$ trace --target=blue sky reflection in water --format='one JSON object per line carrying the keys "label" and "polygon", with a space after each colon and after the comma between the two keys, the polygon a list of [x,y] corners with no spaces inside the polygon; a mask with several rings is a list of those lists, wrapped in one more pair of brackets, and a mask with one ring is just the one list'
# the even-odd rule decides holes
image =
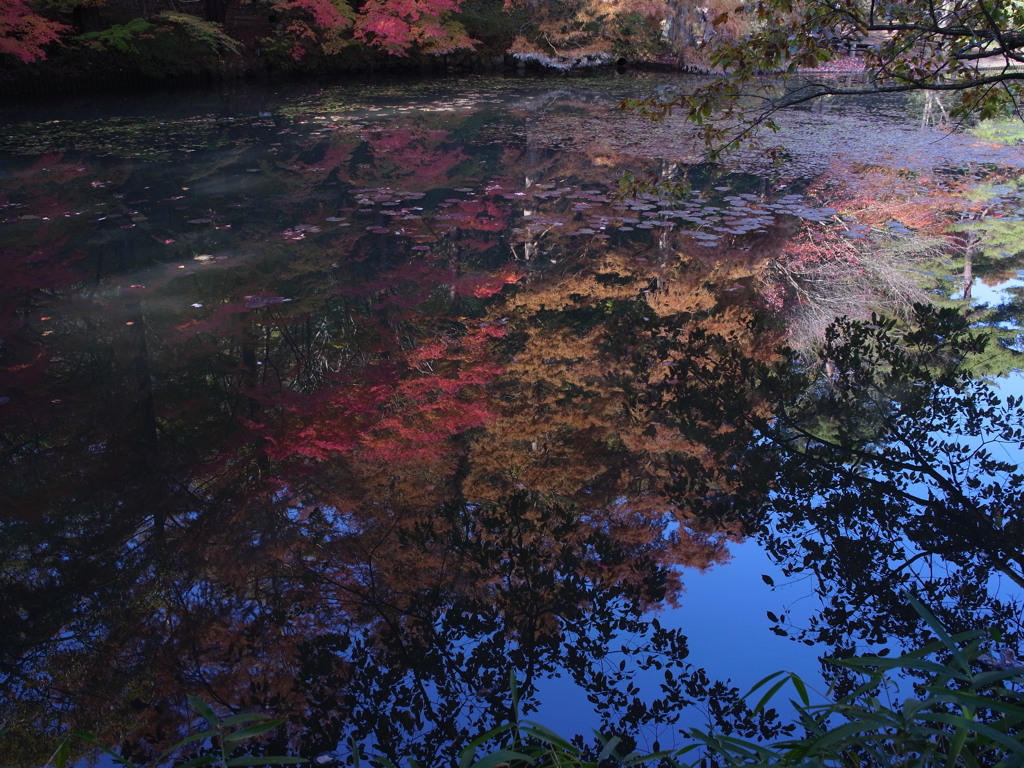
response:
{"label": "blue sky reflection in water", "polygon": [[[730,676],[741,689],[779,667],[809,673],[822,649],[774,635],[768,611],[799,624],[817,612],[811,576],[781,577],[751,533],[768,487],[752,424],[768,415],[741,375],[773,359],[781,343],[811,340],[826,315],[938,294],[963,264],[918,248],[907,213],[996,175],[1002,214],[1020,206],[1006,186],[1024,164],[1020,150],[920,127],[906,102],[879,102],[783,116],[781,166],[751,152],[727,167],[707,167],[679,121],[657,124],[614,111],[616,101],[661,81],[630,78],[545,82],[484,80],[202,96],[195,105],[123,102],[10,116],[0,139],[0,208],[5,280],[0,299],[4,472],[3,565],[4,716],[25,755],[42,754],[66,726],[96,732],[158,743],[184,724],[183,695],[194,692],[228,708],[278,710],[289,717],[289,747],[317,753],[349,733],[430,759],[506,713],[510,670],[547,724],[563,732],[601,723],[670,744],[675,712],[687,702],[719,701],[721,720],[771,732],[713,680]],[[626,171],[681,182],[679,199],[653,189],[620,199],[617,184]],[[1005,263],[974,265],[989,276],[1016,269],[1013,252]],[[946,270],[932,286],[898,276]]]}

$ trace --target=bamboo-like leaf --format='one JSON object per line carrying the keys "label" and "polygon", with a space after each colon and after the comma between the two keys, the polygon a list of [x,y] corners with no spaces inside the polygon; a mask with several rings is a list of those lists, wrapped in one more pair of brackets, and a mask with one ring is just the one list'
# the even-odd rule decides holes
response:
{"label": "bamboo-like leaf", "polygon": [[284,719],[280,718],[251,725],[228,734],[224,734],[223,738],[226,743],[233,743],[249,739],[263,734],[278,727],[284,723]]}
{"label": "bamboo-like leaf", "polygon": [[233,768],[236,766],[258,766],[277,765],[296,765],[308,762],[306,759],[297,757],[287,756],[239,756],[229,760],[224,764],[229,768]]}
{"label": "bamboo-like leaf", "polygon": [[468,765],[468,768],[494,768],[500,765],[509,764],[513,765],[520,764],[526,766],[534,765],[534,761],[530,755],[520,752],[512,750],[502,749],[484,756],[479,760]]}
{"label": "bamboo-like leaf", "polygon": [[851,722],[829,730],[821,736],[811,742],[803,749],[797,751],[801,753],[812,754],[818,754],[826,748],[857,735],[861,740],[869,742],[879,739],[887,740],[893,738],[889,735],[877,733],[877,729],[868,723],[860,722]]}
{"label": "bamboo-like leaf", "polygon": [[962,671],[970,672],[970,664],[958,645],[928,608],[913,594],[907,593],[907,599],[918,613],[935,633],[958,662]]}
{"label": "bamboo-like leaf", "polygon": [[617,736],[613,736],[604,741],[601,752],[599,753],[598,762],[600,762],[611,756],[614,752],[616,747],[621,743],[621,738]]}
{"label": "bamboo-like leaf", "polygon": [[513,720],[518,722],[519,716],[519,697],[518,684],[516,679],[514,670],[510,670],[509,675],[509,686]]}
{"label": "bamboo-like leaf", "polygon": [[904,719],[909,722],[915,719],[918,713],[923,709],[927,709],[928,703],[915,699],[909,699],[902,702],[900,711]]}
{"label": "bamboo-like leaf", "polygon": [[653,763],[671,758],[674,753],[670,750],[660,750],[662,751],[642,754],[634,754],[628,755],[620,760],[622,766],[631,766],[644,765],[649,763]]}
{"label": "bamboo-like leaf", "polygon": [[476,753],[477,749],[503,732],[516,729],[516,725],[512,723],[506,723],[494,727],[476,737],[465,746],[461,751],[459,757],[459,768],[467,768],[471,765]]}
{"label": "bamboo-like leaf", "polygon": [[874,667],[880,670],[902,669],[923,671],[946,676],[965,681],[971,676],[959,673],[937,662],[903,656],[894,658],[882,657],[875,657],[851,659],[829,659],[828,663],[835,665],[857,670]]}
{"label": "bamboo-like leaf", "polygon": [[215,729],[209,729],[187,736],[169,747],[162,753],[158,759],[160,761],[176,752],[182,747],[188,744],[195,743],[200,743],[217,735],[218,731]]}
{"label": "bamboo-like leaf", "polygon": [[140,768],[135,763],[123,757],[118,753],[110,748],[100,743],[95,735],[87,732],[73,732],[69,737],[81,740],[100,750],[109,756],[117,763],[128,768]]}
{"label": "bamboo-like leaf", "polygon": [[[960,758],[967,768],[981,768],[981,765],[971,750],[961,750]],[[1015,765],[1019,765],[1019,760],[1014,759],[1013,764]],[[999,763],[1000,768],[1009,768],[1009,766],[1005,766]]]}
{"label": "bamboo-like leaf", "polygon": [[760,713],[766,705],[785,684],[790,680],[788,676],[776,681],[761,698],[753,708],[753,713]]}
{"label": "bamboo-like leaf", "polygon": [[188,700],[191,707],[204,719],[212,725],[217,726],[220,722],[218,717],[209,705],[197,696],[189,695]]}
{"label": "bamboo-like leaf", "polygon": [[1016,668],[1008,670],[994,670],[980,673],[974,676],[973,680],[975,687],[980,688],[988,687],[1004,680],[1024,680],[1024,668]]}
{"label": "bamboo-like leaf", "polygon": [[946,768],[954,768],[956,765],[966,743],[968,735],[968,730],[964,728],[958,728],[950,739],[950,744],[947,756],[946,764]]}
{"label": "bamboo-like leaf", "polygon": [[64,738],[58,745],[55,751],[44,765],[44,768],[52,764],[53,768],[66,768],[70,755],[70,747],[68,739]]}
{"label": "bamboo-like leaf", "polygon": [[946,690],[936,690],[930,698],[936,702],[949,702],[976,709],[987,709],[1000,712],[1010,716],[1014,720],[1024,722],[1024,707],[1014,702],[1005,702],[993,696],[985,696],[965,691]]}
{"label": "bamboo-like leaf", "polygon": [[[1002,732],[984,723],[970,721],[970,729],[998,743],[1019,757],[1024,757],[1024,743],[1015,737]],[[934,713],[930,719],[950,724],[958,728],[965,722],[961,716],[947,713]]]}
{"label": "bamboo-like leaf", "polygon": [[204,766],[212,765],[218,763],[218,757],[211,755],[204,755],[189,760],[183,763],[176,765],[175,768],[200,768]]}
{"label": "bamboo-like leaf", "polygon": [[810,702],[806,686],[802,678],[795,674],[791,674],[790,678],[796,690],[801,702],[805,706],[809,706]]}
{"label": "bamboo-like leaf", "polygon": [[745,757],[753,759],[759,757],[766,758],[774,754],[770,749],[744,739],[720,734],[711,734],[692,728],[687,734],[703,743],[690,745],[679,750],[677,754],[682,755],[694,749],[698,749],[703,745],[711,748],[718,752],[732,751],[741,753]]}
{"label": "bamboo-like leaf", "polygon": [[768,675],[760,680],[751,687],[750,690],[745,693],[742,698],[747,699],[763,686],[769,682],[781,676],[786,676],[790,673],[783,671],[778,671]]}
{"label": "bamboo-like leaf", "polygon": [[553,731],[538,723],[530,721],[523,721],[520,726],[522,732],[545,743],[553,745],[567,751],[577,752],[576,747]]}
{"label": "bamboo-like leaf", "polygon": [[219,724],[224,727],[227,727],[249,722],[265,721],[272,718],[271,716],[258,713],[243,713],[234,715],[219,720]]}

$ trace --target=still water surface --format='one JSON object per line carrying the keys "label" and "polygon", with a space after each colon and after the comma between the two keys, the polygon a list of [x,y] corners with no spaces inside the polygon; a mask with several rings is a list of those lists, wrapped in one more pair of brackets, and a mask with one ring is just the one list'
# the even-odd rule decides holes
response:
{"label": "still water surface", "polygon": [[[789,295],[783,265],[826,233],[838,243],[863,237],[864,224],[838,218],[837,200],[892,206],[891,238],[917,236],[900,210],[960,205],[993,174],[1012,181],[1024,165],[1021,151],[921,126],[913,103],[847,103],[783,117],[781,165],[751,151],[723,167],[707,166],[680,122],[653,123],[615,111],[618,100],[667,84],[654,77],[577,80],[466,80],[102,100],[11,112],[0,131],[2,521],[2,709],[12,759],[42,756],[67,727],[154,747],[171,740],[186,719],[185,695],[196,694],[225,711],[271,711],[290,718],[276,748],[317,755],[354,736],[397,758],[414,753],[429,764],[510,713],[509,677],[519,681],[523,708],[566,735],[597,727],[668,747],[682,725],[732,722],[744,732],[771,732],[771,722],[742,711],[736,690],[781,667],[815,676],[818,655],[863,643],[840,626],[802,644],[771,629],[798,628],[819,610],[813,579],[783,572],[760,548],[754,529],[722,510],[756,501],[734,480],[756,438],[727,410],[721,382],[686,389],[686,419],[665,424],[648,393],[675,383],[674,362],[658,346],[680,327],[694,339],[711,333],[750,360],[770,360],[779,346],[813,337],[816,311],[833,314],[834,293]],[[625,172],[686,183],[682,198],[654,191],[622,196],[619,185]],[[981,274],[989,286],[1015,275],[1015,261]],[[1011,183],[998,205],[1019,216],[1019,194]]]}

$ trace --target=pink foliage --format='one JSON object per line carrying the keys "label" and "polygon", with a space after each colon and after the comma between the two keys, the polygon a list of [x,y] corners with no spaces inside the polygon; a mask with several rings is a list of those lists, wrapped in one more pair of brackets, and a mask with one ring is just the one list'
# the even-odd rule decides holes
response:
{"label": "pink foliage", "polygon": [[272,7],[281,12],[292,12],[299,21],[288,26],[288,33],[294,40],[291,52],[295,58],[302,58],[313,38],[337,38],[338,30],[351,30],[356,39],[394,55],[405,56],[413,49],[431,53],[444,53],[461,48],[472,48],[474,43],[466,34],[463,26],[444,17],[460,9],[462,0],[369,0],[353,10],[345,0],[273,0]]}
{"label": "pink foliage", "polygon": [[0,4],[0,53],[13,56],[24,62],[31,62],[45,57],[44,46],[57,40],[68,27],[60,23],[43,17],[33,12],[26,0],[3,0]]}
{"label": "pink foliage", "polygon": [[394,163],[398,172],[412,176],[418,188],[431,188],[437,186],[439,181],[446,181],[453,170],[467,158],[461,148],[442,149],[436,145],[448,140],[449,136],[446,131],[410,132],[407,128],[393,131],[383,132],[371,140],[372,150],[375,156],[385,158]]}
{"label": "pink foliage", "polygon": [[289,0],[289,6],[294,9],[303,11],[310,16],[313,24],[320,29],[326,30],[336,28],[348,28],[351,24],[351,18],[347,8],[336,4],[330,0]]}
{"label": "pink foliage", "polygon": [[356,38],[381,48],[394,55],[406,55],[410,49],[417,47],[433,53],[443,53],[462,48],[473,48],[473,42],[460,26],[447,24],[442,20],[445,13],[455,12],[460,9],[462,0],[369,0],[361,9],[356,25]]}
{"label": "pink foliage", "polygon": [[485,274],[477,275],[473,274],[460,276],[454,283],[454,291],[461,295],[471,295],[477,298],[487,298],[498,293],[507,285],[517,283],[522,279],[523,275],[515,272],[509,268],[495,275]]}
{"label": "pink foliage", "polygon": [[500,327],[470,328],[463,336],[441,335],[409,351],[403,361],[385,362],[367,370],[371,383],[344,381],[301,404],[285,407],[290,427],[280,436],[268,438],[268,455],[279,460],[295,457],[322,461],[354,452],[379,462],[412,461],[436,455],[438,444],[494,419],[486,391],[503,370],[493,359],[493,343],[505,333]]}

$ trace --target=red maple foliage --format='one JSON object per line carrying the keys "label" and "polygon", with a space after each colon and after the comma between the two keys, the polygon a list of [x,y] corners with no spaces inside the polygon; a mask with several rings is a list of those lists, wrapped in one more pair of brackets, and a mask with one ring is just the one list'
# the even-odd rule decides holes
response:
{"label": "red maple foliage", "polygon": [[315,401],[286,407],[291,425],[283,434],[268,438],[271,458],[282,459],[298,456],[316,460],[357,451],[372,461],[411,461],[436,452],[438,444],[472,428],[482,426],[492,416],[484,390],[502,370],[499,365],[488,361],[491,343],[504,332],[498,327],[488,326],[470,330],[463,336],[444,335],[409,351],[401,362],[383,362],[363,374],[364,383],[344,382],[318,395]]}
{"label": "red maple foliage", "polygon": [[455,279],[453,286],[455,292],[460,295],[471,295],[477,298],[486,298],[496,295],[507,285],[518,283],[524,275],[510,268],[506,267],[495,274],[468,274],[462,275]]}
{"label": "red maple foliage", "polygon": [[[292,57],[300,60],[308,50],[318,47],[329,53],[335,52],[354,39],[398,56],[408,55],[412,50],[435,54],[445,53],[458,49],[471,49],[475,44],[462,25],[451,16],[461,9],[462,0],[370,0],[364,3],[351,4],[341,0],[272,0],[269,6],[285,20],[282,27],[290,41]],[[0,5],[0,53],[15,57],[25,63],[45,58],[45,46],[56,41],[70,28],[66,25],[37,13],[29,0],[4,0]]]}
{"label": "red maple foliage", "polygon": [[355,35],[358,39],[381,48],[393,55],[405,56],[413,47],[431,53],[445,53],[462,48],[472,48],[474,42],[460,25],[444,18],[444,14],[456,12],[461,8],[461,0],[369,0],[360,8]]}
{"label": "red maple foliage", "polygon": [[370,137],[369,142],[372,153],[377,160],[378,171],[384,169],[391,177],[408,179],[409,187],[414,190],[434,189],[447,183],[458,166],[466,161],[467,157],[462,148],[451,144],[450,132],[443,130],[420,130],[406,124],[394,130],[380,132]]}
{"label": "red maple foliage", "polygon": [[328,52],[339,50],[351,37],[397,56],[404,56],[413,50],[439,54],[462,48],[473,48],[474,42],[466,33],[464,27],[449,15],[461,9],[462,0],[371,0],[353,7],[342,0],[273,0],[272,7],[289,19],[287,31],[294,43],[292,55],[299,59],[312,44],[319,43]]}
{"label": "red maple foliage", "polygon": [[44,47],[57,40],[66,29],[66,25],[44,17],[34,12],[26,0],[5,0],[0,5],[0,53],[15,57],[24,62],[29,62],[41,59],[45,56]]}

